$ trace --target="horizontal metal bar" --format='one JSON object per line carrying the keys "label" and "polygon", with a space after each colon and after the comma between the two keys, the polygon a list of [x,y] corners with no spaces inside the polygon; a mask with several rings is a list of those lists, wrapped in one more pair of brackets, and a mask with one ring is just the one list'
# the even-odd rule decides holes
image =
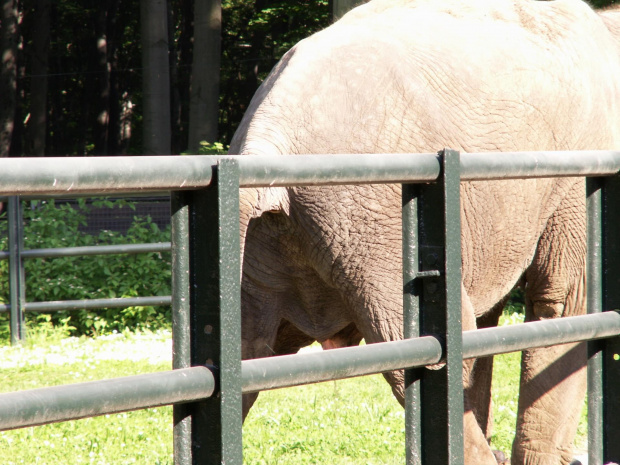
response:
{"label": "horizontal metal bar", "polygon": [[[104,198],[117,199],[121,198],[131,202],[133,201],[138,202],[144,199],[148,200],[154,197],[165,199],[167,196],[169,199],[169,192],[162,189],[153,191],[143,190],[131,193],[121,191],[119,195],[105,195]],[[94,196],[83,193],[77,193],[74,195],[70,192],[65,194],[60,194],[20,195],[20,200],[23,201],[48,200],[57,199],[66,201],[75,200],[82,198],[98,198],[101,196]],[[0,195],[0,201],[5,202],[10,196],[4,195]]]}
{"label": "horizontal metal bar", "polygon": [[[103,194],[113,192],[169,191],[203,188],[211,182],[212,168],[222,156],[163,156],[147,157],[7,158],[0,160],[0,195],[31,195],[79,193]],[[429,182],[437,179],[440,169],[438,155],[428,154],[348,154],[340,155],[263,155],[238,157],[242,187],[308,185],[325,185],[359,183]],[[461,153],[462,180],[503,179],[567,176],[608,176],[620,172],[620,152],[608,151],[564,152]]]}
{"label": "horizontal metal bar", "polygon": [[164,191],[194,189],[208,186],[211,180],[214,158],[207,156],[135,156],[133,157],[71,157],[3,158],[0,162],[0,194],[14,195],[29,194],[83,194],[87,193],[100,194],[124,192]]}
{"label": "horizontal metal bar", "polygon": [[325,155],[265,156],[239,156],[240,181],[241,187],[274,186],[324,185],[416,182],[430,182],[436,180],[441,170],[438,154],[371,154]]}
{"label": "horizontal metal bar", "polygon": [[602,313],[545,320],[514,325],[504,326],[463,332],[463,355],[464,359],[518,351],[529,348],[542,347],[581,341],[598,339],[620,335],[620,314],[614,311],[602,312]]}
{"label": "horizontal metal bar", "polygon": [[[171,242],[165,242],[161,243],[137,244],[105,245],[107,246],[90,246],[59,248],[49,248],[25,250],[20,254],[24,258],[48,258],[84,256],[101,255],[124,254],[155,253],[168,252],[171,248]],[[3,251],[0,254],[0,260],[9,258],[9,252]]]}
{"label": "horizontal metal bar", "polygon": [[207,367],[192,367],[183,369],[111,379],[0,394],[0,430],[4,430],[39,425],[131,410],[157,407],[170,404],[194,401],[210,397],[216,388],[213,373]]}
{"label": "horizontal metal bar", "polygon": [[[36,302],[30,302],[25,304],[25,311],[36,312],[50,311],[113,308],[121,308],[137,306],[166,306],[171,305],[171,296],[153,296],[151,297],[119,298],[105,299],[95,299],[73,300],[58,301]],[[10,305],[4,304],[0,306],[0,313],[2,313],[10,311]]]}
{"label": "horizontal metal bar", "polygon": [[620,172],[620,151],[547,151],[545,152],[466,153],[461,153],[461,179],[469,181],[478,180],[489,180],[552,177],[587,176],[610,176]]}
{"label": "horizontal metal bar", "polygon": [[323,381],[353,377],[436,363],[440,360],[442,353],[441,345],[436,338],[428,336],[418,338],[324,351],[247,360],[242,361],[242,392],[246,393],[291,386],[314,383]]}
{"label": "horizontal metal bar", "polygon": [[[439,341],[430,335],[425,337],[326,351],[249,360],[242,361],[243,392],[246,393],[358,376],[438,363],[443,357]],[[620,314],[612,311],[603,313],[548,320],[463,332],[463,359],[481,357],[533,348],[620,335]]]}
{"label": "horizontal metal bar", "polygon": [[[380,183],[427,182],[436,180],[440,172],[440,162],[437,154],[368,154],[269,156],[250,156],[238,157],[242,187],[259,186],[276,186]],[[461,181],[578,176],[603,176],[614,175],[620,171],[620,151],[583,151],[577,152],[561,151],[551,152],[538,152],[468,153],[461,153]]]}

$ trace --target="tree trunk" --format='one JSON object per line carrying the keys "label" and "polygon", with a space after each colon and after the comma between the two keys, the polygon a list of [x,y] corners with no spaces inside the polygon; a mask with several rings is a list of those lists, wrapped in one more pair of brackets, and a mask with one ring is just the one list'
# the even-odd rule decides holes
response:
{"label": "tree trunk", "polygon": [[108,154],[108,131],[110,115],[109,108],[110,86],[110,71],[108,65],[108,43],[107,18],[109,14],[110,1],[101,1],[99,2],[93,2],[92,21],[94,25],[94,49],[91,56],[92,63],[91,68],[97,73],[92,77],[93,83],[92,92],[94,108],[91,121],[92,127],[92,135],[94,147],[93,155],[103,156]]}
{"label": "tree trunk", "polygon": [[188,146],[189,118],[189,101],[193,34],[193,14],[194,0],[168,0],[170,13],[169,19],[170,63],[171,97],[172,147],[172,153],[176,154],[186,151]]}
{"label": "tree trunk", "polygon": [[332,16],[334,21],[339,19],[350,10],[359,5],[368,1],[369,0],[330,0],[331,5],[332,9]]}
{"label": "tree trunk", "polygon": [[107,141],[107,155],[122,155],[121,140],[122,109],[117,72],[118,73],[117,51],[119,43],[118,18],[119,0],[108,0],[108,5],[106,21],[107,49],[106,65],[108,82],[107,83],[107,90],[108,94],[106,99],[108,112]]}
{"label": "tree trunk", "polygon": [[151,155],[157,155],[170,154],[171,148],[170,93],[170,85],[168,51],[168,32],[167,21],[168,17],[166,0],[141,0],[142,61],[143,73],[143,121],[144,153]]}
{"label": "tree trunk", "polygon": [[33,28],[31,63],[30,116],[27,126],[28,156],[45,156],[46,146],[47,124],[48,67],[49,57],[50,31],[51,4],[50,0],[35,0],[31,12],[34,16],[32,24]]}
{"label": "tree trunk", "polygon": [[167,0],[168,18],[168,38],[170,47],[169,52],[170,97],[171,113],[171,154],[177,154],[181,152],[181,123],[180,110],[181,106],[180,101],[178,60],[179,55],[178,48],[178,41],[175,41],[175,35],[178,31],[181,36],[182,25],[180,23],[180,16],[176,7],[176,3],[171,0]]}
{"label": "tree trunk", "polygon": [[201,141],[216,142],[218,133],[220,65],[221,41],[221,0],[197,0],[194,5],[194,38],[190,101],[189,146],[189,151],[194,153],[198,151]]}
{"label": "tree trunk", "polygon": [[3,0],[0,21],[0,43],[2,58],[0,72],[0,157],[6,157],[9,155],[15,115],[16,97],[17,50],[18,36],[18,0]]}

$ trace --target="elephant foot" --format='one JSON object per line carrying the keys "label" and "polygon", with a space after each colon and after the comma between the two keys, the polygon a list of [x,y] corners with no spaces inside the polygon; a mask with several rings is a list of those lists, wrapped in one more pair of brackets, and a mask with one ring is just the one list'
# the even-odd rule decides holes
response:
{"label": "elephant foot", "polygon": [[493,454],[496,460],[498,465],[510,465],[510,460],[506,458],[505,454],[501,451],[497,450],[492,450]]}

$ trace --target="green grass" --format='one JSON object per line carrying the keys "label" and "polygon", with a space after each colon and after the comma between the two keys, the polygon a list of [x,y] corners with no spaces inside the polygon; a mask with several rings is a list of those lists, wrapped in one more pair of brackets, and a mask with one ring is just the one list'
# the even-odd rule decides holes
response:
{"label": "green grass", "polygon": [[[18,430],[0,432],[0,448],[5,464],[84,464],[88,463],[107,464],[128,464],[132,463],[149,464],[172,464],[171,453],[171,409],[167,407],[130,412]],[[8,391],[112,377],[168,369],[170,365],[142,365],[132,362],[121,362],[104,361],[88,365],[46,366],[25,367],[14,370],[9,374],[2,371],[2,391]]]}
{"label": "green grass", "polygon": [[396,401],[383,377],[379,375],[266,392],[261,394],[255,406],[250,412],[244,428],[244,457],[246,463],[257,464],[399,464],[404,462],[404,411]]}
{"label": "green grass", "polygon": [[[399,464],[404,462],[404,413],[381,375],[360,378],[265,392],[260,395],[244,426],[244,463],[249,464]],[[5,464],[172,464],[172,415],[170,406],[12,431],[0,432],[0,453]],[[24,349],[0,348],[0,391],[9,391],[165,370],[170,369],[170,363],[156,356],[154,346],[169,351],[169,333],[137,336],[126,334],[112,339],[85,339],[35,338],[36,344],[27,344]],[[508,354],[497,357],[495,365],[494,400],[495,430],[493,447],[509,453],[515,422],[520,354]],[[134,344],[124,349],[124,356],[136,353],[137,360],[111,360],[100,357],[123,347],[122,343]],[[63,353],[78,353],[74,358],[59,364],[57,358]]]}

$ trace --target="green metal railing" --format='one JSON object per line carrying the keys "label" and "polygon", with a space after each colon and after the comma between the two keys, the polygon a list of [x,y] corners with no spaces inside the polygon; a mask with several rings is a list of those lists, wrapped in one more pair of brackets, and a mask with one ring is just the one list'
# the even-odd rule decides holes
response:
{"label": "green metal railing", "polygon": [[[148,377],[136,377],[0,395],[0,428],[6,429],[173,403],[175,463],[242,463],[241,393],[401,369],[406,369],[406,439],[407,463],[457,464],[463,462],[463,414],[462,359],[555,344],[589,340],[589,464],[620,460],[620,399],[613,389],[620,384],[620,314],[610,310],[620,308],[620,178],[620,152],[465,154],[447,150],[439,154],[299,156],[291,157],[219,157],[183,157],[115,158],[114,163],[97,158],[45,160],[12,159],[0,160],[0,194],[44,193],[52,196],[70,190],[83,193],[122,192],[145,189],[172,190],[173,324],[173,370]],[[403,183],[403,271],[405,340],[324,352],[240,361],[240,337],[239,188],[252,186],[327,185],[353,183]],[[516,326],[462,332],[460,318],[460,238],[459,187],[461,180],[499,179],[552,176],[588,176],[589,274],[589,315],[528,323]],[[447,364],[440,370],[419,369],[442,360]]]}

